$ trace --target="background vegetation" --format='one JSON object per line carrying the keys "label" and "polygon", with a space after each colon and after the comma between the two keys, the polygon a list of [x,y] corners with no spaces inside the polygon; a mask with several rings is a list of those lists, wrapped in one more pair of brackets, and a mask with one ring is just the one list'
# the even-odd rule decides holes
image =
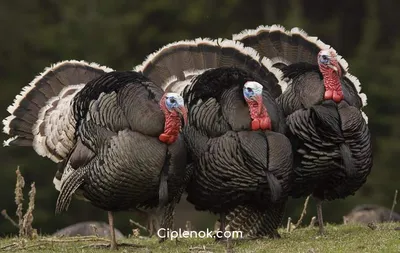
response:
{"label": "background vegetation", "polygon": [[[307,0],[218,0],[195,0],[191,1],[175,0],[130,1],[70,0],[61,1],[53,0],[1,0],[0,5],[0,81],[2,88],[0,95],[0,117],[7,116],[6,109],[17,93],[45,68],[58,61],[70,59],[80,59],[105,65],[118,70],[129,70],[144,60],[147,55],[166,44],[177,40],[201,37],[222,37],[231,38],[231,34],[260,25],[281,24],[288,28],[298,26],[335,48],[350,64],[351,72],[361,80],[363,89],[368,96],[368,106],[365,110],[369,117],[369,125],[373,136],[374,166],[367,183],[353,197],[328,203],[324,207],[325,221],[330,222],[341,222],[342,216],[357,204],[372,203],[390,207],[395,189],[399,189],[400,175],[398,160],[400,153],[400,119],[399,115],[400,109],[400,15],[400,1],[390,0],[343,0],[329,1]],[[90,220],[106,220],[106,213],[82,201],[74,200],[69,211],[57,216],[53,215],[58,192],[54,188],[52,182],[55,171],[55,164],[38,156],[31,148],[0,148],[0,158],[2,162],[0,182],[0,209],[6,209],[11,216],[15,211],[14,197],[15,171],[18,164],[28,185],[35,180],[37,191],[33,226],[43,233],[51,233],[58,229],[79,221]],[[196,228],[213,225],[213,217],[205,213],[194,213],[193,207],[183,200],[178,210],[177,224],[182,226],[190,219]],[[116,215],[116,226],[127,234],[130,229],[128,218],[135,218],[134,214],[123,213]],[[296,220],[302,207],[302,199],[289,202],[287,214]],[[0,223],[0,235],[16,232],[15,228],[3,219]],[[315,207],[311,204],[307,216],[315,215]],[[1,139],[7,139],[3,133]]]}

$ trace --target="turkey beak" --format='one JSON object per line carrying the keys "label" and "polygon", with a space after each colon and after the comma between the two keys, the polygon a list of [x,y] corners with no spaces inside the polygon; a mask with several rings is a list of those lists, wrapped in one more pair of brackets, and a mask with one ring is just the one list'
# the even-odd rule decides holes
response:
{"label": "turkey beak", "polygon": [[182,116],[184,121],[184,125],[188,124],[187,123],[187,110],[185,106],[183,104],[182,106],[176,107],[176,111]]}
{"label": "turkey beak", "polygon": [[338,69],[337,66],[330,64],[327,66],[329,67],[334,70],[334,71],[338,73]]}

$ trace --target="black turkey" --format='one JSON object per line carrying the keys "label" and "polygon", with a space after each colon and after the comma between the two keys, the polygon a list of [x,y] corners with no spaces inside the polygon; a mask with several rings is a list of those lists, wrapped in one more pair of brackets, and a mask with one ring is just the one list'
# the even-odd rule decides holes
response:
{"label": "black turkey", "polygon": [[171,227],[173,210],[185,188],[185,180],[190,177],[186,173],[186,149],[183,138],[180,137],[181,115],[186,122],[187,114],[182,97],[175,93],[164,93],[162,89],[143,75],[133,71],[115,72],[110,69],[93,64],[74,61],[66,61],[55,65],[45,71],[22,90],[8,110],[11,115],[4,120],[4,132],[11,136],[3,145],[32,146],[39,155],[46,157],[59,164],[60,168],[54,179],[55,188],[60,191],[56,206],[57,213],[67,209],[73,195],[83,198],[97,207],[108,211],[112,237],[111,248],[117,248],[113,226],[112,211],[133,210],[156,210],[162,212],[162,227]]}
{"label": "black turkey", "polygon": [[270,58],[274,66],[281,69],[289,86],[277,100],[284,112],[289,131],[288,135],[294,147],[294,163],[295,177],[290,196],[297,197],[305,196],[312,194],[317,201],[317,209],[320,233],[324,233],[321,204],[322,200],[332,200],[353,195],[365,183],[373,165],[370,135],[367,123],[368,119],[361,109],[366,105],[367,96],[361,92],[361,83],[348,72],[348,63],[332,48],[316,38],[308,36],[305,32],[298,28],[287,31],[279,25],[268,27],[261,26],[255,30],[245,30],[232,38],[256,50],[260,55]]}
{"label": "black turkey", "polygon": [[248,236],[263,236],[278,237],[277,228],[281,223],[288,195],[290,178],[292,171],[292,159],[291,144],[284,134],[283,114],[274,100],[281,94],[281,87],[286,85],[284,81],[280,81],[281,72],[272,66],[268,60],[260,57],[252,48],[245,48],[239,43],[227,40],[196,39],[195,41],[179,41],[166,46],[150,56],[143,64],[135,69],[157,83],[163,83],[163,88],[168,91],[183,92],[188,111],[188,123],[183,132],[192,160],[193,175],[187,189],[188,201],[195,205],[196,210],[207,210],[220,215],[221,231],[217,238],[221,238],[225,229],[225,214],[245,209],[255,214],[253,219],[243,226],[229,226],[230,231],[239,230]]}

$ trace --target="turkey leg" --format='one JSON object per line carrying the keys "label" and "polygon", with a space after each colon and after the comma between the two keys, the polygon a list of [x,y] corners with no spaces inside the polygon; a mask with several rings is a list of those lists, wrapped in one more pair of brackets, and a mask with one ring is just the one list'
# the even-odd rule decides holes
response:
{"label": "turkey leg", "polygon": [[117,246],[115,234],[114,224],[113,213],[110,211],[108,211],[108,217],[109,225],[110,229],[111,241],[110,249],[113,250],[117,250],[118,247]]}
{"label": "turkey leg", "polygon": [[320,235],[324,235],[324,226],[323,222],[322,207],[322,200],[318,199],[316,199],[317,205],[316,203],[317,209],[317,214],[319,226],[319,233]]}
{"label": "turkey leg", "polygon": [[222,240],[226,240],[225,236],[224,238],[226,223],[226,216],[224,212],[220,213],[220,230],[222,234],[222,237],[216,237],[216,241]]}

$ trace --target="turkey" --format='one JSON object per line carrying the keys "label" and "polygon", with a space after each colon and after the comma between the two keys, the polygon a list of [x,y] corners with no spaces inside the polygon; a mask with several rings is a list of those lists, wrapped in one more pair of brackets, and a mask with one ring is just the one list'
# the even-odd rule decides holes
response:
{"label": "turkey", "polygon": [[55,187],[60,192],[56,205],[56,214],[67,209],[73,195],[91,202],[95,206],[108,212],[111,235],[111,249],[117,249],[115,237],[112,212],[127,210],[155,210],[162,214],[161,223],[163,227],[171,227],[174,208],[185,188],[185,184],[189,178],[186,169],[186,149],[184,141],[180,134],[182,120],[187,121],[187,113],[182,96],[175,93],[164,93],[162,89],[143,75],[132,71],[117,72],[105,67],[80,61],[65,61],[52,66],[33,80],[15,99],[13,105],[8,108],[10,115],[3,121],[5,133],[12,137],[4,142],[4,146],[31,146],[40,155],[58,163],[59,169],[54,178]]}
{"label": "turkey", "polygon": [[245,209],[261,215],[250,221],[245,226],[235,227],[246,236],[261,236],[280,237],[276,229],[281,223],[288,194],[293,160],[290,141],[284,136],[285,126],[282,113],[275,101],[287,84],[280,80],[282,73],[271,65],[268,59],[262,58],[252,49],[243,47],[241,43],[225,40],[197,39],[193,41],[180,41],[167,45],[148,57],[146,61],[135,69],[157,83],[161,83],[164,90],[183,94],[188,111],[188,123],[182,131],[192,159],[190,165],[193,171],[192,176],[187,188],[187,200],[194,205],[197,210],[213,212],[220,215],[221,228],[216,237],[222,240],[225,231],[234,227],[225,227],[225,214]]}
{"label": "turkey", "polygon": [[294,164],[295,178],[290,195],[296,198],[312,194],[317,202],[317,209],[319,228],[319,233],[324,234],[322,211],[322,200],[328,201],[353,195],[365,183],[373,165],[370,134],[368,127],[368,118],[362,110],[366,105],[367,98],[365,94],[361,93],[361,85],[357,78],[348,72],[348,63],[332,48],[315,37],[308,36],[305,32],[298,28],[293,28],[290,32],[278,25],[269,26],[261,26],[254,30],[246,30],[237,35],[233,35],[233,39],[253,48],[262,56],[270,58],[274,66],[280,68],[284,73],[283,77],[288,83],[288,87],[277,100],[285,114],[288,131],[287,135],[291,140],[294,150]]}

